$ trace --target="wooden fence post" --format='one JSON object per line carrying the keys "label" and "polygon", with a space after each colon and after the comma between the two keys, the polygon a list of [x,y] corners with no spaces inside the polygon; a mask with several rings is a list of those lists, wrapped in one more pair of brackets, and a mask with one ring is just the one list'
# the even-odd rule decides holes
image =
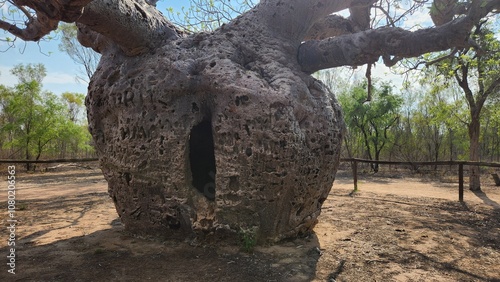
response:
{"label": "wooden fence post", "polygon": [[464,186],[463,167],[463,163],[460,163],[459,166],[459,201],[462,202],[463,202]]}
{"label": "wooden fence post", "polygon": [[358,183],[357,170],[358,164],[356,163],[358,163],[355,159],[352,163],[353,178],[354,186],[354,191],[352,192],[357,192],[358,188],[357,181]]}

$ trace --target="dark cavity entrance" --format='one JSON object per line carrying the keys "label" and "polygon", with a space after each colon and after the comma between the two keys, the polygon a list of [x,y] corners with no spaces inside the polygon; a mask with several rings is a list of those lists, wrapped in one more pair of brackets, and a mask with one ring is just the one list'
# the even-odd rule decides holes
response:
{"label": "dark cavity entrance", "polygon": [[189,145],[190,150],[189,155],[190,165],[192,176],[192,185],[207,198],[210,200],[215,200],[215,179],[216,169],[213,136],[211,122],[209,119],[205,119],[197,125],[193,127],[190,134]]}

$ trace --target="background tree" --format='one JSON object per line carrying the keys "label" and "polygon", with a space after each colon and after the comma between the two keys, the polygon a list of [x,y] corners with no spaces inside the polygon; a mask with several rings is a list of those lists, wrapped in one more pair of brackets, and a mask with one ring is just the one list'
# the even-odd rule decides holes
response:
{"label": "background tree", "polygon": [[[372,93],[372,100],[367,103],[366,83],[355,85],[352,90],[343,93],[339,97],[339,101],[344,111],[344,115],[350,135],[356,139],[356,136],[360,136],[366,156],[371,160],[380,160],[381,153],[388,143],[393,142],[393,137],[391,133],[391,129],[396,126],[400,118],[399,111],[402,103],[402,99],[392,93],[392,87],[387,84],[382,84],[379,89],[373,86]],[[353,147],[357,140],[347,140],[345,145]],[[373,172],[378,172],[379,168],[379,164],[375,163],[371,165]]]}
{"label": "background tree", "polygon": [[[469,142],[470,140],[469,153],[469,160],[474,161],[481,161],[480,149],[481,121],[483,109],[487,103],[490,96],[499,95],[500,91],[500,70],[499,66],[500,58],[500,42],[496,39],[494,34],[484,21],[477,24],[474,29],[472,38],[477,44],[473,47],[463,48],[454,50],[448,54],[433,58],[427,64],[431,65],[431,76],[436,75],[441,75],[449,79],[453,79],[462,90],[469,109],[469,115],[467,123]],[[480,190],[480,167],[471,165],[469,173],[469,188],[472,190]]]}
{"label": "background tree", "polygon": [[[0,85],[0,124],[6,124],[10,122],[14,118],[8,114],[5,110],[8,105],[8,100],[11,95],[10,93],[11,89],[3,85]],[[12,140],[12,136],[11,136],[6,132],[0,131],[0,148],[3,148],[5,143],[6,143]],[[8,156],[3,153],[1,157],[5,158]]]}
{"label": "background tree", "polygon": [[[82,107],[82,94],[69,93],[65,94],[67,106],[62,102],[60,98],[49,92],[43,91],[41,83],[45,75],[45,67],[41,65],[16,65],[11,72],[18,77],[19,82],[14,88],[0,87],[1,110],[0,123],[0,132],[3,136],[7,137],[2,145],[3,148],[9,148],[11,153],[9,157],[18,157],[22,151],[22,157],[27,160],[38,160],[43,154],[66,153],[66,146],[57,146],[57,144],[71,144],[73,152],[79,148],[84,148],[88,145],[90,137],[85,125],[77,121],[78,114]],[[27,163],[27,170],[31,169],[31,165]]]}
{"label": "background tree", "polygon": [[62,94],[62,98],[68,110],[67,114],[70,121],[71,121],[75,123],[81,122],[82,118],[81,114],[84,109],[84,105],[85,95],[81,93],[65,92],[63,93]]}
{"label": "background tree", "polygon": [[77,28],[75,24],[62,23],[59,26],[58,30],[61,34],[61,41],[59,45],[59,50],[66,53],[72,60],[83,67],[82,76],[77,76],[77,79],[84,81],[88,83],[96,69],[100,58],[100,55],[89,48],[84,47],[78,42],[77,35]]}

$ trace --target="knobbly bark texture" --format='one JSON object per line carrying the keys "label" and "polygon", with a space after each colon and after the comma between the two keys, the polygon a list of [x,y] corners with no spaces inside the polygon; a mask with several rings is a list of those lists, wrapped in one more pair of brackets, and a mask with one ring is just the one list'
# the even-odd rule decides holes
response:
{"label": "knobbly bark texture", "polygon": [[344,126],[339,105],[334,98],[320,82],[300,71],[295,54],[298,43],[277,38],[250,13],[224,26],[212,34],[199,34],[169,42],[149,53],[129,58],[118,51],[105,54],[89,88],[87,103],[90,127],[101,162],[103,171],[109,183],[109,190],[125,227],[133,232],[184,236],[196,230],[211,230],[222,228],[238,231],[242,228],[256,230],[259,241],[275,241],[311,231],[330,190],[337,169]]}

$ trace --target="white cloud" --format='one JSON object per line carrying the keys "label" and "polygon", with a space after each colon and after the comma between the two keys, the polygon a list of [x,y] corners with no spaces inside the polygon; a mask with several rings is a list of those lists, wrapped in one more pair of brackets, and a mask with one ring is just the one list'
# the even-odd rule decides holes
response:
{"label": "white cloud", "polygon": [[[78,84],[76,81],[76,77],[70,74],[58,72],[48,72],[46,76],[42,82],[44,85],[53,84],[58,84],[67,85]],[[12,67],[0,66],[0,84],[11,87],[15,85],[18,81],[16,76],[12,75],[10,71]]]}
{"label": "white cloud", "polygon": [[57,72],[49,72],[43,81],[44,84],[72,84],[76,83],[76,79],[75,76],[69,74]]}
{"label": "white cloud", "polygon": [[3,85],[11,87],[15,85],[17,82],[17,78],[13,75],[12,75],[10,71],[11,67],[4,66],[0,66],[0,85]]}
{"label": "white cloud", "polygon": [[423,8],[416,11],[411,15],[406,16],[405,20],[403,24],[403,27],[411,30],[415,30],[428,27],[433,26],[432,20],[430,17],[428,9]]}
{"label": "white cloud", "polygon": [[[75,76],[70,74],[58,72],[48,72],[42,83],[43,83],[43,89],[49,91],[53,93],[58,94],[69,91],[70,92],[87,93],[87,84],[78,83]],[[4,85],[8,87],[14,87],[18,82],[17,77],[11,74],[10,71],[12,67],[4,66],[0,66],[0,85]]]}
{"label": "white cloud", "polygon": [[373,66],[371,71],[374,78],[377,78],[385,82],[389,82],[390,81],[395,87],[395,89],[400,89],[403,84],[404,76],[399,74],[395,74],[390,68],[379,62],[374,67]]}

